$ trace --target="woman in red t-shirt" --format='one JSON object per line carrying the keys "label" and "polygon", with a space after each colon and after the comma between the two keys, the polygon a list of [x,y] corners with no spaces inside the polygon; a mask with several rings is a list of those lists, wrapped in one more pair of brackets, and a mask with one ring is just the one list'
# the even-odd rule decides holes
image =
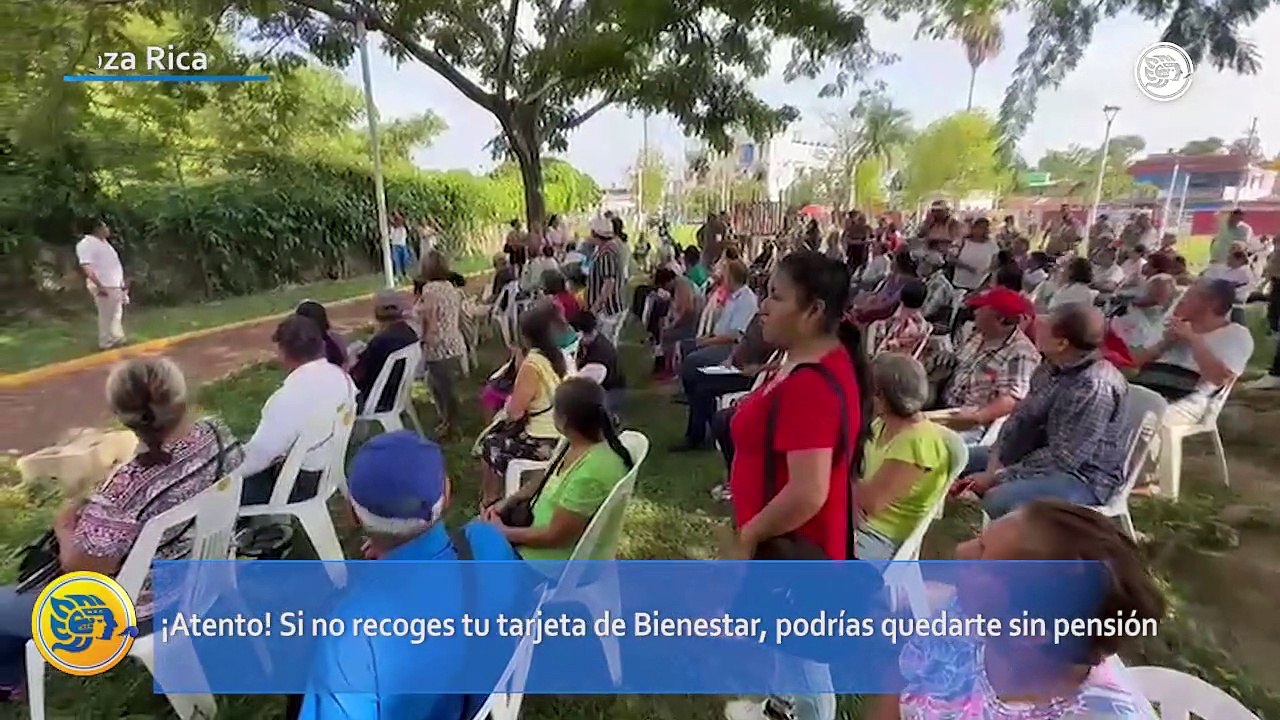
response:
{"label": "woman in red t-shirt", "polygon": [[[845,266],[817,252],[802,251],[782,257],[770,280],[768,294],[760,309],[764,341],[786,353],[786,360],[775,377],[739,402],[730,427],[735,453],[730,471],[730,486],[737,532],[726,554],[735,559],[752,558],[761,542],[788,534],[818,546],[829,559],[846,560],[850,534],[850,465],[863,439],[870,401],[861,338],[855,326],[842,320],[849,296],[849,278]],[[766,498],[766,464],[774,467],[775,493]],[[766,438],[770,413],[775,413],[773,439]]]}
{"label": "woman in red t-shirt", "polygon": [[552,298],[561,309],[563,318],[567,322],[572,322],[582,311],[581,305],[573,294],[567,290],[565,278],[561,274],[547,272],[542,279],[544,293]]}

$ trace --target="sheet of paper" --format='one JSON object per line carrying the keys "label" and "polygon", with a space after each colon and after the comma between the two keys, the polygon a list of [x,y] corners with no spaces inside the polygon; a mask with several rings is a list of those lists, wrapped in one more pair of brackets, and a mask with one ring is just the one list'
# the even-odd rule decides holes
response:
{"label": "sheet of paper", "polygon": [[742,374],[741,370],[731,366],[715,365],[699,368],[700,372],[706,374],[717,375]]}

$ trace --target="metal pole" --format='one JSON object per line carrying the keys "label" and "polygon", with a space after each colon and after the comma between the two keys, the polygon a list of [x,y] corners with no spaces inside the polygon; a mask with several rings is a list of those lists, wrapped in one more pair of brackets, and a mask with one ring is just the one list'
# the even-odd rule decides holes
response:
{"label": "metal pole", "polygon": [[641,162],[639,166],[639,176],[637,181],[638,199],[638,217],[639,231],[643,232],[646,226],[645,221],[647,214],[647,209],[644,202],[644,173],[649,160],[648,139],[648,112],[642,114],[642,141]]}
{"label": "metal pole", "polygon": [[1238,207],[1242,188],[1243,182],[1248,180],[1249,171],[1252,164],[1252,156],[1249,154],[1252,152],[1257,129],[1257,119],[1255,116],[1252,120],[1246,143],[1246,161],[1244,177],[1238,177],[1235,186],[1233,201],[1233,207]]}
{"label": "metal pole", "polygon": [[1177,216],[1176,218],[1177,226],[1173,232],[1179,232],[1184,214],[1189,185],[1189,173],[1184,175],[1183,187],[1179,203]]}
{"label": "metal pole", "polygon": [[1176,191],[1178,175],[1180,168],[1180,163],[1176,163],[1173,172],[1170,182],[1161,216],[1161,225],[1168,225],[1170,212],[1172,208],[1173,197]]}
{"label": "metal pole", "polygon": [[1104,106],[1103,111],[1106,119],[1106,123],[1098,173],[1093,202],[1089,214],[1085,233],[1086,245],[1091,241],[1101,199],[1103,181],[1108,158],[1111,129],[1112,123],[1120,108],[1116,106]]}
{"label": "metal pole", "polygon": [[388,221],[388,212],[383,178],[378,131],[378,113],[373,99],[370,67],[365,26],[362,20],[356,20],[356,28],[358,37],[367,117],[368,121],[375,189],[375,196],[383,261],[386,288],[393,288],[395,284],[391,255]]}

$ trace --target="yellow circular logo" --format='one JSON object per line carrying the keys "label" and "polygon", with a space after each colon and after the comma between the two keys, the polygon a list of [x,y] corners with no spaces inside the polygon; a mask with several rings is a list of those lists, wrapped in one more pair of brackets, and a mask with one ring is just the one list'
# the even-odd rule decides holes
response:
{"label": "yellow circular logo", "polygon": [[127,656],[138,633],[136,615],[132,600],[115,580],[99,573],[82,571],[65,574],[52,582],[39,595],[32,612],[32,636],[41,655],[52,666],[70,675],[91,676],[106,672]]}

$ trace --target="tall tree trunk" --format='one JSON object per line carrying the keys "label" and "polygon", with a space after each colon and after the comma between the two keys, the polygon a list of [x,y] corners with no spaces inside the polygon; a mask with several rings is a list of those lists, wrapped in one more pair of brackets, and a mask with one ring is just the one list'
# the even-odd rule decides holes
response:
{"label": "tall tree trunk", "polygon": [[545,228],[546,206],[543,190],[543,170],[541,166],[541,140],[538,134],[536,122],[537,112],[534,107],[511,108],[509,113],[498,115],[499,122],[520,170],[525,201],[526,227],[531,231],[540,231]]}
{"label": "tall tree trunk", "polygon": [[972,111],[973,103],[973,98],[978,67],[977,65],[971,65],[971,75],[968,92],[968,97],[966,109],[966,112]]}

